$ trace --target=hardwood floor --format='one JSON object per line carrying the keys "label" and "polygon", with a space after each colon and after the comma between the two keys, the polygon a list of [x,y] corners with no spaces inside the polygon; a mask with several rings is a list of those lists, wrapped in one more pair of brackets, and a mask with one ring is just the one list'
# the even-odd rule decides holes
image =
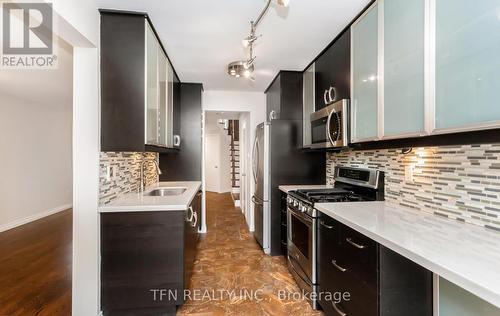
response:
{"label": "hardwood floor", "polygon": [[280,299],[280,293],[301,293],[287,268],[286,261],[283,256],[271,257],[264,254],[247,228],[244,217],[239,208],[235,208],[230,194],[207,193],[207,218],[208,232],[198,244],[198,253],[190,286],[191,296],[176,315],[204,316],[235,315],[279,315],[296,316],[322,315],[322,313],[314,311],[302,297],[290,299]]}
{"label": "hardwood floor", "polygon": [[39,315],[62,316],[71,315],[71,287],[72,253],[72,210],[67,210],[5,232],[0,233],[0,316],[26,316]]}

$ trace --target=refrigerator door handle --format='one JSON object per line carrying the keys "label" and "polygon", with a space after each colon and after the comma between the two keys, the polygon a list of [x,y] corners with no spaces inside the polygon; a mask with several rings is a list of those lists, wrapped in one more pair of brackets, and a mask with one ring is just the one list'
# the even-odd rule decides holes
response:
{"label": "refrigerator door handle", "polygon": [[258,155],[259,146],[258,137],[257,135],[254,142],[253,153],[253,170],[254,182],[257,183],[258,177],[258,167],[259,163],[258,159],[259,153]]}
{"label": "refrigerator door handle", "polygon": [[259,205],[263,205],[263,202],[259,202],[255,196],[252,196],[252,202],[255,204]]}

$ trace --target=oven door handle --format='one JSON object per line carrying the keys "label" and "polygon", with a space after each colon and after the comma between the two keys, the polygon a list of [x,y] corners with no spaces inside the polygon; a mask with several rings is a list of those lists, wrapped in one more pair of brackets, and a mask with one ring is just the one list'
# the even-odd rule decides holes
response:
{"label": "oven door handle", "polygon": [[304,213],[298,212],[290,208],[288,208],[291,215],[292,216],[294,216],[302,222],[307,225],[311,225],[312,227],[312,219],[306,216],[302,214]]}

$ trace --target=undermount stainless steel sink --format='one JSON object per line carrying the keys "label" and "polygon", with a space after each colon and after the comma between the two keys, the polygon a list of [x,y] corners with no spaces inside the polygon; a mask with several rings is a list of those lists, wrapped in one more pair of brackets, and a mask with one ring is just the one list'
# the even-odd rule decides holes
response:
{"label": "undermount stainless steel sink", "polygon": [[183,194],[187,189],[188,188],[182,187],[161,187],[145,193],[144,192],[144,196],[162,196],[160,197],[167,196],[174,196]]}

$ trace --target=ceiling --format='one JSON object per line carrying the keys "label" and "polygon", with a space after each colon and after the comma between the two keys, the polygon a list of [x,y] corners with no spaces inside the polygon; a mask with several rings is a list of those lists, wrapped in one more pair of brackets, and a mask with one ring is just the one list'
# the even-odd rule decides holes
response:
{"label": "ceiling", "polygon": [[247,55],[241,43],[242,39],[248,35],[251,20],[255,20],[265,4],[265,0],[220,0],[214,1],[198,0],[97,0],[99,8],[117,9],[146,12],[150,17],[182,82],[201,82],[206,90],[263,91],[268,86],[279,70],[303,70],[370,1],[366,0],[291,0],[288,8],[283,8],[273,4],[257,30],[257,34],[263,34],[255,46],[256,63],[255,82],[241,78],[233,78],[226,74],[226,67],[229,62],[244,59]]}

